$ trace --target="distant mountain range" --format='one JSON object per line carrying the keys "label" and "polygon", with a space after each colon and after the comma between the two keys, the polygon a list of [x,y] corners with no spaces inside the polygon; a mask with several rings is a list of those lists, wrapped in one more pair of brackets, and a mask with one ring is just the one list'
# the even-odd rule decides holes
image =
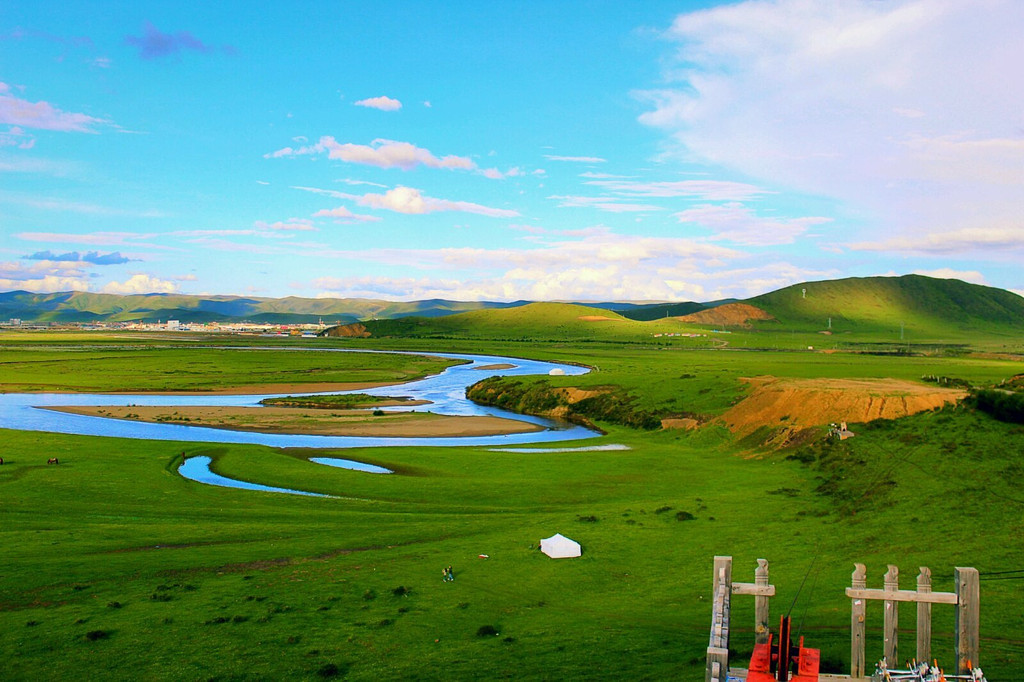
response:
{"label": "distant mountain range", "polygon": [[326,324],[343,324],[363,320],[388,319],[406,316],[435,317],[485,308],[515,307],[527,302],[466,302],[437,299],[409,302],[400,302],[366,299],[301,298],[297,297],[276,298],[167,294],[121,295],[75,292],[39,294],[22,291],[0,293],[0,321],[17,318],[27,322],[50,323],[129,322],[154,322],[174,319],[183,322],[250,322],[280,324],[316,323],[321,320]]}
{"label": "distant mountain range", "polygon": [[[175,319],[184,322],[254,322],[290,324],[323,322],[330,326],[363,322],[373,333],[393,333],[438,325],[441,317],[458,316],[440,327],[461,327],[467,324],[492,323],[512,328],[528,318],[554,324],[566,315],[578,317],[604,316],[607,320],[646,321],[690,315],[740,301],[729,299],[708,302],[658,303],[607,302],[585,303],[475,302],[434,299],[406,302],[365,299],[299,298],[273,298],[168,294],[122,295],[70,292],[43,294],[16,291],[0,293],[0,322],[15,318],[34,323],[153,322]],[[953,280],[910,275],[899,277],[848,278],[799,284],[741,301],[762,310],[780,323],[809,329],[855,327],[861,330],[898,328],[902,324],[921,329],[1024,329],[1024,298],[1005,290]],[[493,315],[480,315],[494,309]]]}

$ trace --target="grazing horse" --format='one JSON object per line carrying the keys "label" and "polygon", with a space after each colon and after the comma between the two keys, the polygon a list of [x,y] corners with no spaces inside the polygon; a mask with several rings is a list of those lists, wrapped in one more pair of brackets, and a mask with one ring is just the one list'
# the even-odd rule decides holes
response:
{"label": "grazing horse", "polygon": [[47,460],[47,464],[55,464],[53,465],[59,464],[59,459],[55,457],[54,458],[50,458]]}

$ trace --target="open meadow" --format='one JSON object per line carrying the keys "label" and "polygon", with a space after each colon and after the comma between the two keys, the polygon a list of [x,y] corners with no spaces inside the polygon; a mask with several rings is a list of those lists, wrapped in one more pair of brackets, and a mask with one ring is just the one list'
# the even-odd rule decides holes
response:
{"label": "open meadow", "polygon": [[[879,354],[807,351],[823,338],[814,332],[733,331],[726,346],[701,337],[654,337],[650,327],[587,340],[513,339],[501,333],[470,339],[245,339],[180,335],[14,334],[0,335],[0,391],[129,392],[244,391],[256,386],[392,384],[439,371],[450,362],[420,356],[316,353],[334,347],[474,352],[568,362],[595,368],[588,375],[501,378],[491,387],[497,403],[539,412],[556,409],[603,429],[605,436],[568,445],[617,444],[629,449],[548,453],[468,447],[397,447],[328,451],[243,445],[145,441],[4,430],[0,490],[0,652],[4,679],[205,680],[308,679],[703,679],[714,555],[733,555],[735,580],[752,581],[757,557],[771,561],[772,620],[789,611],[808,645],[821,649],[824,670],[849,671],[849,583],[854,561],[867,564],[869,586],[879,587],[887,564],[897,564],[909,589],[919,566],[931,566],[935,591],[950,591],[954,566],[975,566],[982,572],[981,663],[990,680],[1014,679],[1024,665],[1024,601],[1018,580],[984,579],[1022,568],[1024,426],[996,420],[955,400],[904,418],[850,424],[852,440],[828,440],[821,425],[791,426],[798,413],[743,431],[730,431],[723,417],[753,391],[747,378],[901,381],[939,389],[922,376],[953,378],[958,386],[986,387],[1023,372],[1019,344],[1003,335],[976,337],[973,347]],[[337,496],[318,498],[220,488],[189,481],[176,473],[182,455],[212,457],[213,470],[228,477]],[[732,645],[742,665],[753,646],[753,601],[734,601]],[[536,550],[539,540],[558,531],[582,543],[580,559],[553,561]],[[953,608],[935,607],[935,656],[952,661]],[[387,467],[395,474],[377,475],[316,465],[308,457],[333,455]],[[881,658],[881,606],[868,612],[868,661]],[[903,651],[913,649],[914,609],[902,612]],[[680,419],[697,428],[660,428],[660,419]],[[441,570],[454,567],[455,582],[442,582]]]}

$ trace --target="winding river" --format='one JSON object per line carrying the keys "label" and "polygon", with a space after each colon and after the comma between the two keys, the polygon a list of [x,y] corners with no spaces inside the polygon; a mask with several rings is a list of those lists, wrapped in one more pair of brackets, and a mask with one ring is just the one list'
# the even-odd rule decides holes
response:
{"label": "winding river", "polygon": [[[432,403],[419,409],[446,415],[485,415],[527,421],[544,427],[544,431],[517,434],[457,437],[376,437],[257,433],[175,424],[138,422],[64,413],[41,408],[56,406],[217,406],[259,407],[262,399],[284,395],[280,393],[253,395],[54,394],[50,393],[20,394],[0,394],[0,426],[11,429],[110,437],[187,442],[256,444],[274,447],[340,448],[404,446],[504,446],[528,443],[547,443],[591,438],[600,434],[584,427],[537,417],[512,413],[498,408],[478,405],[465,398],[465,390],[470,385],[491,376],[543,375],[557,369],[568,375],[585,374],[589,369],[571,365],[503,357],[466,354],[400,352],[405,354],[434,356],[464,361],[435,375],[405,384],[330,393],[363,393],[382,396],[404,396]],[[180,472],[187,477],[214,485],[245,487],[210,472],[206,460]],[[330,465],[359,469],[368,465],[346,467],[345,460],[325,461],[332,458],[313,458]],[[308,352],[392,352],[337,349],[323,349]],[[415,408],[397,406],[382,408],[389,411],[402,411]],[[291,393],[286,395],[318,395],[318,393]],[[282,489],[271,489],[275,492],[302,492]],[[253,489],[269,490],[267,486],[257,486]],[[493,365],[512,365],[497,369]]]}

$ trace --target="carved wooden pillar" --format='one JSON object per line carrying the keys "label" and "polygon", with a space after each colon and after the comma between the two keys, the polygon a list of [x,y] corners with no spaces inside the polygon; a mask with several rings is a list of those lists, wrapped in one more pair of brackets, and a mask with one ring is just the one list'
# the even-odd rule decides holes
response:
{"label": "carved wooden pillar", "polygon": [[[899,663],[898,654],[898,602],[893,600],[884,600],[884,655],[889,667],[898,667]],[[899,588],[899,571],[897,566],[889,565],[888,570],[884,577],[884,591],[889,592],[896,592]]]}
{"label": "carved wooden pillar", "polygon": [[[852,598],[851,621],[851,677],[863,677],[865,673],[865,628],[866,600],[862,598]],[[852,578],[852,589],[866,589],[866,568],[864,564],[856,563]]]}
{"label": "carved wooden pillar", "polygon": [[[769,597],[758,594],[755,597],[755,644],[767,643],[769,634]],[[769,562],[765,559],[757,559],[758,566],[755,572],[755,585],[759,587],[767,587],[769,584]]]}
{"label": "carved wooden pillar", "polygon": [[[918,661],[927,663],[931,658],[931,628],[932,606],[930,602],[919,601],[917,605],[917,637],[916,656]],[[917,591],[919,593],[932,593],[931,576],[931,570],[927,567],[920,567],[920,573],[917,578]]]}

